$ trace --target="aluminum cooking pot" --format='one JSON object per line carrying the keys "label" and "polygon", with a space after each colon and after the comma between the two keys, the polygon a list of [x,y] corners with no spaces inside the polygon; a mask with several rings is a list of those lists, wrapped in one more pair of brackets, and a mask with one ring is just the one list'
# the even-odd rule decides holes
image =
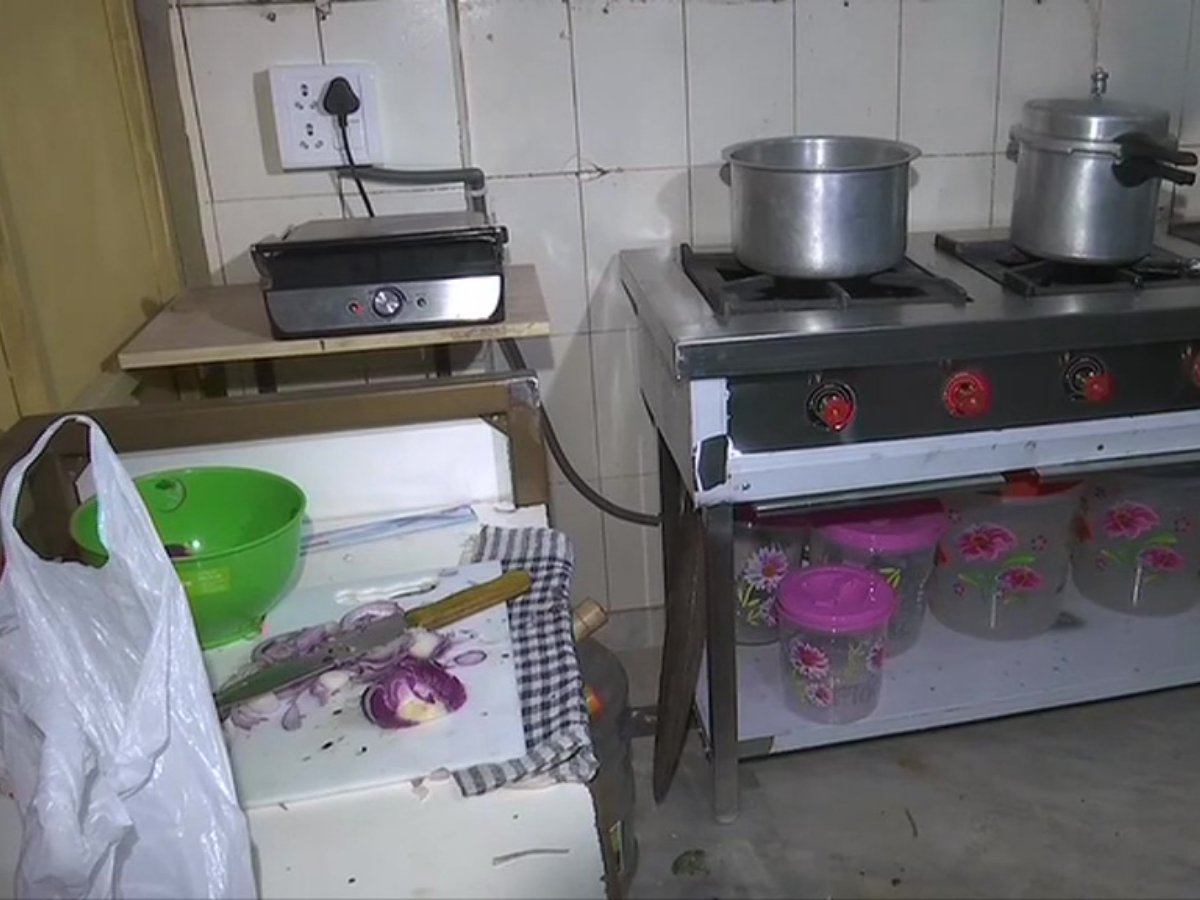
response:
{"label": "aluminum cooking pot", "polygon": [[1034,100],[1025,103],[1021,122],[1011,130],[1008,154],[1017,164],[1010,237],[1019,249],[1036,256],[1061,261],[1107,265],[1125,264],[1141,259],[1152,250],[1161,180],[1186,185],[1194,183],[1196,174],[1177,167],[1197,165],[1196,154],[1178,150],[1176,140],[1169,132],[1169,113],[1153,106],[1111,100],[1097,94],[1089,98]]}
{"label": "aluminum cooking pot", "polygon": [[732,239],[735,256],[748,268],[771,275],[804,279],[838,279],[874,274],[896,266],[903,260],[906,248],[910,163],[921,154],[916,147],[895,141],[855,136],[795,136],[744,142],[725,148],[723,176],[731,188]]}

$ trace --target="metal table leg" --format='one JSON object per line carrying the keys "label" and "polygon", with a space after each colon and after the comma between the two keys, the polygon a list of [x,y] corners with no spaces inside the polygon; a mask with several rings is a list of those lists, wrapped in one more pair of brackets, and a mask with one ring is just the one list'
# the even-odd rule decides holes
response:
{"label": "metal table leg", "polygon": [[733,506],[724,504],[703,509],[705,550],[705,600],[708,620],[707,643],[707,668],[710,717],[710,751],[713,779],[713,798],[714,816],[719,823],[732,823],[739,816],[738,779],[738,752],[737,649],[735,635],[735,612],[731,597],[733,581]]}

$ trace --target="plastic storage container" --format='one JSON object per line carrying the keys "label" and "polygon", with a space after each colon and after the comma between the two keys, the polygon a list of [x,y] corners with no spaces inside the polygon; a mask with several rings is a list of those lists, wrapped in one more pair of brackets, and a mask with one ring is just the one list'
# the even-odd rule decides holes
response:
{"label": "plastic storage container", "polygon": [[999,640],[1026,639],[1040,634],[1053,627],[1063,609],[1063,593],[1069,570],[1072,524],[1081,493],[1080,483],[1043,483],[1032,479],[1013,481],[1003,491],[962,495],[944,500],[949,523],[939,551],[936,587],[930,591],[930,610],[948,628],[976,637]]}
{"label": "plastic storage container", "polygon": [[864,566],[877,572],[886,579],[898,596],[897,610],[890,621],[888,633],[888,655],[894,657],[912,647],[917,641],[925,612],[925,589],[934,567],[937,544],[944,533],[947,519],[941,503],[936,500],[915,500],[909,502],[827,513],[813,518],[809,560],[815,565],[845,563]]}
{"label": "plastic storage container", "polygon": [[736,641],[741,644],[767,644],[777,639],[776,597],[779,585],[788,573],[801,565],[808,529],[807,519],[791,516],[757,516],[751,507],[737,510],[734,525],[734,560],[736,577],[734,596],[736,604]]}
{"label": "plastic storage container", "polygon": [[878,704],[886,652],[888,623],[897,605],[896,594],[884,578],[874,571],[853,565],[810,566],[790,573],[781,586],[778,600],[780,651],[785,698],[789,708],[802,717],[823,724],[846,724],[869,716]]}
{"label": "plastic storage container", "polygon": [[1080,592],[1091,601],[1117,611],[1146,616],[1178,614],[1192,608],[1200,597],[1200,466],[1186,466],[1119,474],[1089,483],[1084,492],[1076,531],[1078,540],[1074,552],[1073,579]]}

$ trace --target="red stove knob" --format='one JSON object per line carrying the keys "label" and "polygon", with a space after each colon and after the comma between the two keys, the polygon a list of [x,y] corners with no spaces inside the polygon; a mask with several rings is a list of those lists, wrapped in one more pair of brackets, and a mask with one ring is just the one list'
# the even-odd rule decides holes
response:
{"label": "red stove knob", "polygon": [[957,417],[975,417],[985,415],[991,408],[992,391],[988,380],[980,373],[972,371],[960,371],[951,376],[946,383],[943,394],[944,406],[950,414]]}
{"label": "red stove knob", "polygon": [[1086,400],[1092,402],[1102,402],[1107,400],[1111,397],[1113,388],[1111,375],[1104,373],[1095,373],[1085,378],[1083,386],[1083,395]]}
{"label": "red stove knob", "polygon": [[818,412],[819,419],[832,431],[840,432],[850,423],[854,416],[855,408],[853,401],[846,397],[838,395],[830,395],[821,402]]}

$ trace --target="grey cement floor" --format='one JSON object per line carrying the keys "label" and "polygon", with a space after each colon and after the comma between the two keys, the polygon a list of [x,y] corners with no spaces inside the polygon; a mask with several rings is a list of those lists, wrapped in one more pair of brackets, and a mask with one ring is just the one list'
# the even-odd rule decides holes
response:
{"label": "grey cement floor", "polygon": [[[649,792],[653,739],[634,740],[638,798],[636,819],[641,856],[631,898],[1065,898],[1200,897],[1200,689],[1190,689],[746,762],[740,768],[743,816],[734,825],[716,825],[709,811],[708,766],[694,734],[669,797],[656,807]],[[645,696],[648,661],[630,666],[637,694]]]}

